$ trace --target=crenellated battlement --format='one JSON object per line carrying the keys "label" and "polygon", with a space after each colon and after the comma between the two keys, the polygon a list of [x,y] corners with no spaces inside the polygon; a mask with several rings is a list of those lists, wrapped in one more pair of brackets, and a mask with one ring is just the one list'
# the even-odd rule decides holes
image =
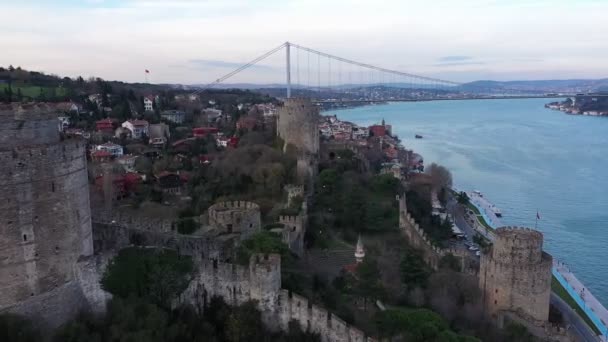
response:
{"label": "crenellated battlement", "polygon": [[552,256],[542,251],[543,236],[540,232],[527,228],[509,226],[495,229],[496,239],[488,252],[482,254],[480,272],[480,286],[483,290],[485,307],[489,314],[494,315],[502,311],[520,312],[524,317],[530,317],[539,322],[546,322],[549,314],[549,305],[551,286],[551,278]]}
{"label": "crenellated battlement", "polygon": [[340,342],[359,342],[374,341],[367,338],[363,332],[345,323],[342,319],[323,308],[309,302],[307,298],[280,288],[281,279],[280,256],[276,254],[256,254],[251,256],[248,266],[238,265],[211,260],[204,260],[199,263],[198,273],[176,303],[187,303],[203,309],[205,304],[214,296],[220,296],[228,303],[232,305],[239,305],[251,300],[256,301],[266,324],[275,329],[287,330],[289,322],[296,321],[304,331],[309,331],[320,334],[323,342],[335,341]]}
{"label": "crenellated battlement", "polygon": [[293,224],[301,224],[302,222],[302,217],[299,215],[282,215],[280,216],[279,217],[278,222],[286,225]]}
{"label": "crenellated battlement", "polygon": [[209,224],[226,233],[239,233],[247,236],[261,229],[261,223],[260,208],[258,204],[246,201],[229,201],[217,203],[209,207],[208,214]]}

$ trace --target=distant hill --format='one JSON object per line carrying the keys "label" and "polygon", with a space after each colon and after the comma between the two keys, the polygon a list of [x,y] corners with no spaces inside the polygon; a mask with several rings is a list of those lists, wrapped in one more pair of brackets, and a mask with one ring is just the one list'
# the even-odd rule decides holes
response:
{"label": "distant hill", "polygon": [[558,80],[507,81],[501,81],[483,80],[466,83],[461,86],[465,89],[476,89],[490,88],[494,89],[499,88],[526,91],[537,91],[563,93],[567,93],[594,92],[603,89],[608,89],[608,78],[602,79],[580,79]]}

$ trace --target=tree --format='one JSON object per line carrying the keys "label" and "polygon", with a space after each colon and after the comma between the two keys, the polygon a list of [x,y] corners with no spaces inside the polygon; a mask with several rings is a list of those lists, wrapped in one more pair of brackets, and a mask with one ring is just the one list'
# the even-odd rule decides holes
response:
{"label": "tree", "polygon": [[31,322],[23,317],[11,314],[2,314],[0,317],[0,341],[36,342],[41,339],[39,332],[35,330]]}
{"label": "tree", "polygon": [[282,241],[279,235],[267,231],[263,231],[253,235],[242,243],[237,250],[237,260],[240,264],[247,265],[249,262],[250,258],[253,254],[260,253],[268,254],[275,253],[281,255],[282,263],[287,263],[292,257],[288,247]]}
{"label": "tree", "polygon": [[120,251],[107,268],[102,279],[102,287],[113,295],[125,298],[132,296],[145,298],[162,307],[168,307],[172,299],[186,288],[189,282],[189,278],[193,268],[191,257],[181,256],[171,250],[161,250],[146,248],[130,247]]}
{"label": "tree", "polygon": [[247,302],[232,311],[226,323],[226,340],[230,342],[255,341],[264,338],[262,332],[259,327],[263,326],[260,313],[257,309],[254,302]]}
{"label": "tree", "polygon": [[431,177],[432,186],[434,191],[438,192],[442,189],[451,189],[452,185],[452,176],[449,170],[444,167],[434,163],[427,167],[425,172]]}
{"label": "tree", "polygon": [[400,264],[401,278],[402,281],[406,286],[411,287],[425,286],[430,273],[426,266],[426,265],[419,252],[409,249],[408,249],[402,259]]}
{"label": "tree", "polygon": [[385,292],[381,282],[381,275],[376,260],[369,256],[367,256],[358,266],[356,270],[356,281],[355,289],[356,293],[364,299],[364,310],[367,310],[367,303],[368,299],[374,300],[383,296]]}
{"label": "tree", "polygon": [[462,191],[457,195],[457,202],[462,205],[467,205],[469,202],[469,198],[466,192]]}

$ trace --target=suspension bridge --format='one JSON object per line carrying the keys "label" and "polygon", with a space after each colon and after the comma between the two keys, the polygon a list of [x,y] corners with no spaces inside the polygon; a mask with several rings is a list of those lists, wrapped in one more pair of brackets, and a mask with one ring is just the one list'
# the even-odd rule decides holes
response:
{"label": "suspension bridge", "polygon": [[[463,83],[420,75],[386,68],[341,57],[289,42],[285,42],[226,74],[203,87],[198,92],[224,85],[228,80],[272,56],[281,52],[285,54],[284,85],[273,90],[284,89],[283,98],[308,97],[314,102],[322,104],[341,103],[365,103],[382,102],[493,99],[552,98],[570,97],[582,94],[568,93],[553,93],[536,89],[532,90],[510,89],[503,87],[489,87],[468,83]],[[594,96],[608,96],[608,94],[594,94]]]}

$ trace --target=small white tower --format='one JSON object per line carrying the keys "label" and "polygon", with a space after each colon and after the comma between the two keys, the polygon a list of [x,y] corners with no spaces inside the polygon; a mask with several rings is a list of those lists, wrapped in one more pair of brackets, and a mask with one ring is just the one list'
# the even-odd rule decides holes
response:
{"label": "small white tower", "polygon": [[362,241],[361,236],[359,235],[355,253],[356,262],[359,263],[363,262],[365,255],[364,247]]}

